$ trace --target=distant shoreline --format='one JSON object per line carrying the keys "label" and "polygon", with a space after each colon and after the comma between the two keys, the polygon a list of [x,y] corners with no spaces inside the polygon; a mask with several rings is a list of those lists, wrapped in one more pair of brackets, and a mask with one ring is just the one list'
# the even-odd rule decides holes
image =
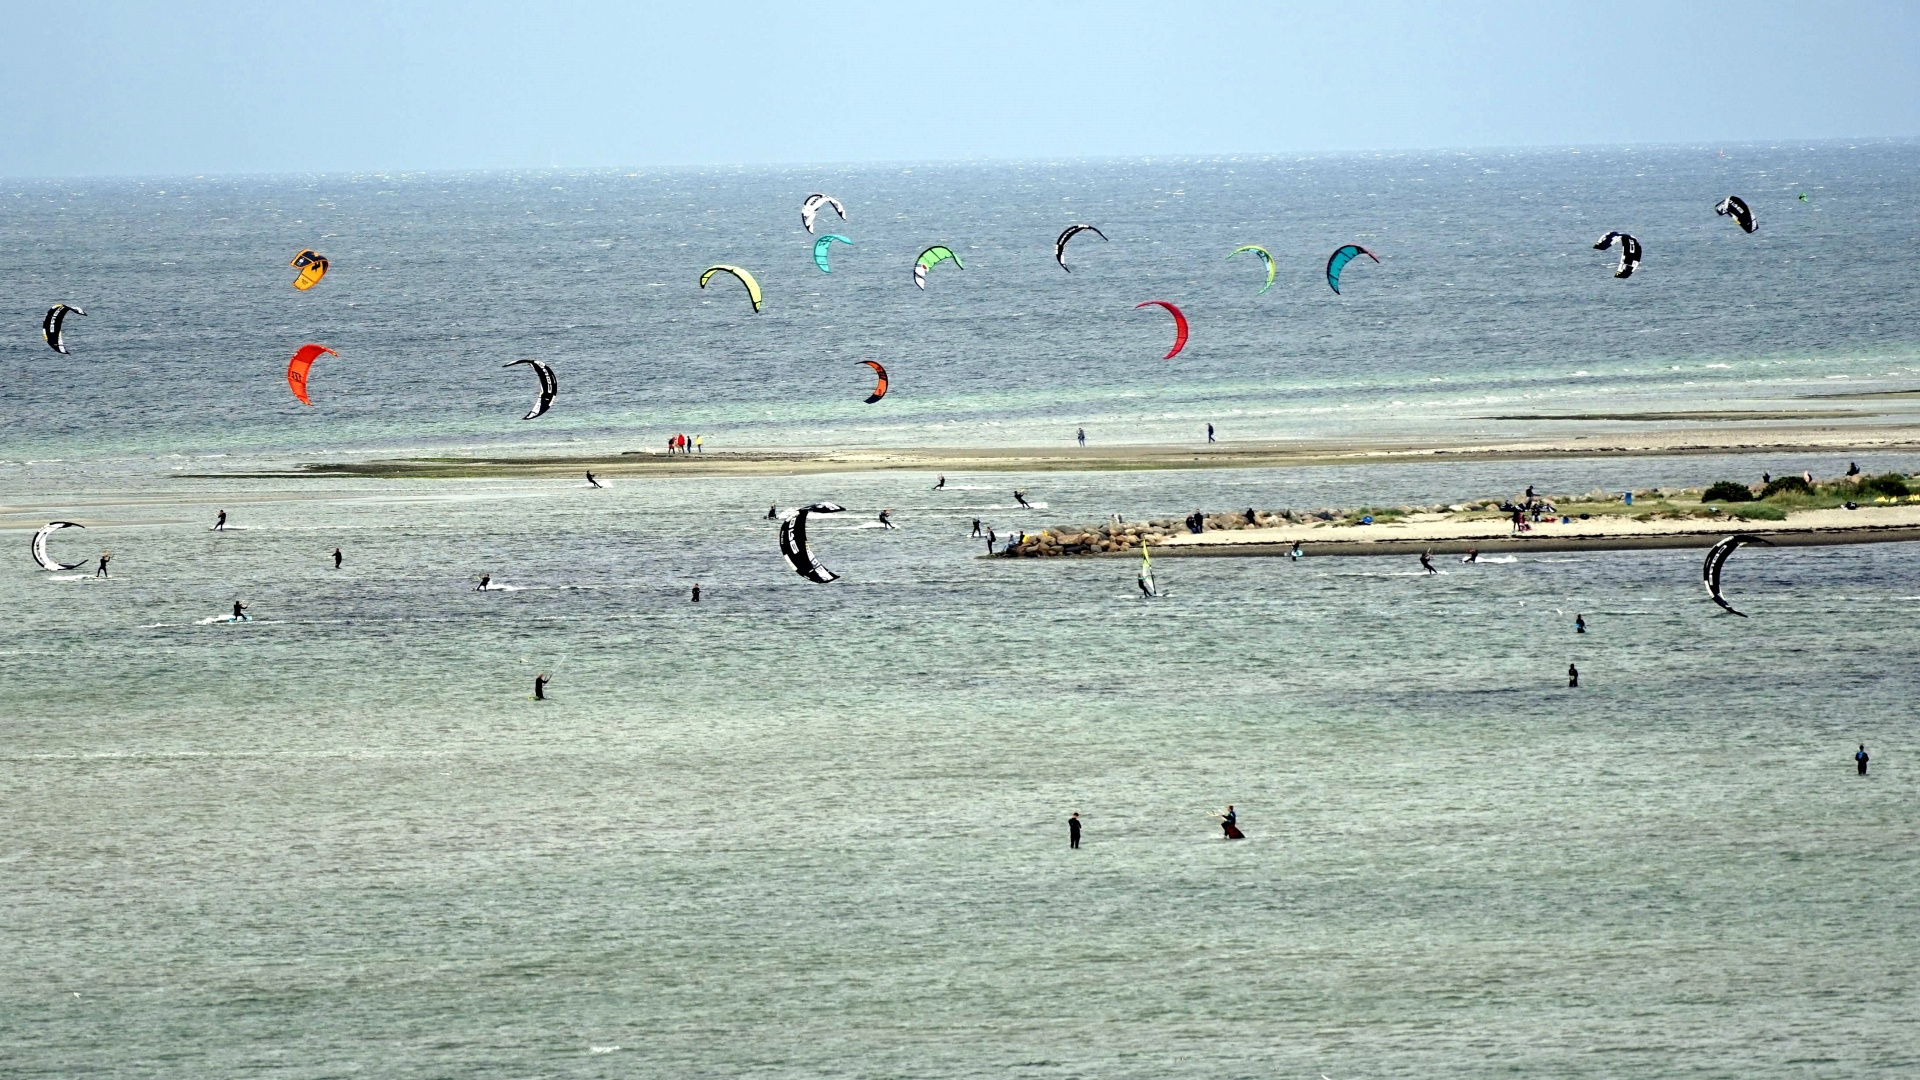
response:
{"label": "distant shoreline", "polygon": [[572,456],[423,457],[359,462],[302,463],[293,469],[173,474],[180,479],[299,478],[467,479],[578,476],[589,470],[608,477],[774,476],[873,471],[966,472],[1052,472],[1256,468],[1569,458],[1788,453],[1920,452],[1920,425],[1830,426],[1747,429],[1696,427],[1658,431],[1597,431],[1531,436],[1435,440],[1313,440],[1202,444],[1136,444],[1112,446],[875,448],[720,450],[689,456],[644,451]]}

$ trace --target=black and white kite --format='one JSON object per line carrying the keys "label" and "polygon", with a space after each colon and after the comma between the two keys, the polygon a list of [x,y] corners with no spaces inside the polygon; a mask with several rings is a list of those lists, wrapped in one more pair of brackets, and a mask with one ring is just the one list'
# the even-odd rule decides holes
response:
{"label": "black and white kite", "polygon": [[79,568],[85,564],[85,560],[79,563],[65,564],[52,557],[48,550],[48,539],[53,532],[68,528],[85,528],[77,523],[66,521],[55,521],[49,523],[35,533],[31,541],[30,547],[34,560],[43,571],[64,571]]}
{"label": "black and white kite", "polygon": [[815,231],[815,219],[822,204],[830,206],[842,221],[847,221],[847,216],[843,206],[836,198],[820,193],[812,193],[803,201],[800,212],[803,226],[810,235]]}
{"label": "black and white kite", "polygon": [[1592,245],[1595,250],[1609,250],[1617,239],[1621,246],[1618,266],[1614,274],[1616,278],[1630,278],[1637,268],[1642,258],[1642,248],[1640,242],[1632,235],[1616,231],[1610,231]]}
{"label": "black and white kite", "polygon": [[1722,216],[1731,216],[1744,232],[1751,234],[1757,230],[1757,223],[1752,212],[1743,199],[1736,195],[1730,195],[1714,206],[1715,214]]}
{"label": "black and white kite", "polygon": [[1737,547],[1747,544],[1760,544],[1772,546],[1772,542],[1760,537],[1746,534],[1737,534],[1721,540],[1707,553],[1702,571],[1702,580],[1714,602],[1727,611],[1743,618],[1747,616],[1732,606],[1723,596],[1721,590],[1721,577],[1725,563]]}
{"label": "black and white kite", "polygon": [[538,376],[540,388],[536,402],[530,411],[524,416],[522,420],[532,420],[542,415],[549,410],[558,392],[557,379],[550,366],[537,360],[529,359],[520,359],[502,366],[509,367],[523,364],[532,366]]}
{"label": "black and white kite", "polygon": [[782,555],[790,567],[801,576],[816,583],[828,583],[836,580],[838,576],[815,559],[808,546],[805,533],[807,517],[813,513],[843,513],[844,507],[830,503],[820,502],[801,507],[782,518],[779,530],[779,544]]}
{"label": "black and white kite", "polygon": [[85,317],[87,313],[83,309],[63,303],[56,304],[48,310],[43,321],[43,338],[52,349],[64,355],[69,355],[69,351],[65,345],[63,335],[64,323],[69,312],[76,313]]}
{"label": "black and white kite", "polygon": [[1067,228],[1058,236],[1055,246],[1056,261],[1066,272],[1071,272],[1064,261],[1064,255],[1068,242],[1077,234],[1084,231],[1092,231],[1104,241],[1108,240],[1098,228],[1090,224],[1076,224]]}

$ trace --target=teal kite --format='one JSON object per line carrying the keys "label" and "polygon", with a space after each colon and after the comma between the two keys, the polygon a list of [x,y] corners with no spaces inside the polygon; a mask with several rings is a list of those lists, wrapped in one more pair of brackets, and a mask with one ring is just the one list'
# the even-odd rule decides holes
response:
{"label": "teal kite", "polygon": [[1274,284],[1276,271],[1274,262],[1269,252],[1265,249],[1257,245],[1247,245],[1236,249],[1225,258],[1230,259],[1243,252],[1254,252],[1261,258],[1265,265],[1267,278],[1266,283],[1256,295],[1264,294]]}
{"label": "teal kite", "polygon": [[1338,248],[1330,257],[1327,265],[1326,274],[1328,283],[1336,294],[1340,293],[1340,278],[1342,270],[1351,260],[1363,254],[1378,263],[1378,258],[1373,253],[1358,245],[1349,244]]}
{"label": "teal kite", "polygon": [[959,256],[950,248],[943,245],[935,245],[924,250],[916,261],[913,273],[915,284],[924,291],[928,271],[940,262],[950,259],[954,261],[959,268],[965,270],[964,265]]}
{"label": "teal kite", "polygon": [[853,242],[849,238],[836,234],[825,234],[815,241],[813,248],[813,258],[817,266],[822,273],[830,273],[829,258],[829,248],[832,242],[837,241],[851,246]]}

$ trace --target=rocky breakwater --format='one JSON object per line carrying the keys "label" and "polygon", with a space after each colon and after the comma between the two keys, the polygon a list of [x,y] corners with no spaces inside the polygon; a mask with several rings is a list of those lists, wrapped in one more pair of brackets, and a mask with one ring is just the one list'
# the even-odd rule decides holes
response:
{"label": "rocky breakwater", "polygon": [[[1186,520],[1169,518],[1136,522],[1114,521],[1097,525],[1058,527],[1022,537],[998,552],[996,557],[1023,558],[1111,554],[1135,551],[1142,545],[1161,546],[1174,537],[1196,533]],[[1368,510],[1318,510],[1314,511],[1276,510],[1259,511],[1249,510],[1200,515],[1198,522],[1201,533],[1314,525],[1361,518]],[[1388,515],[1445,512],[1449,507],[1407,507],[1383,512]]]}

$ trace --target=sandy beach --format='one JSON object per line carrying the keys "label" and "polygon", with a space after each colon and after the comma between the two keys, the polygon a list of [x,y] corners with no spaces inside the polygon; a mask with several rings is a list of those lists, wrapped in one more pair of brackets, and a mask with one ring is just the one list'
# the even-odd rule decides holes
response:
{"label": "sandy beach", "polygon": [[716,450],[689,456],[645,450],[577,456],[447,456],[349,462],[305,462],[290,470],[177,474],[182,477],[231,476],[317,477],[346,476],[409,479],[566,476],[588,471],[610,477],[772,476],[898,470],[930,472],[1052,472],[1291,467],[1380,463],[1789,452],[1834,453],[1920,449],[1920,424],[1883,424],[1791,426],[1776,422],[1763,426],[1692,426],[1655,429],[1572,427],[1512,437],[1489,436],[1450,440],[1300,440],[1186,444],[1124,444],[1119,446],[848,448],[814,451],[787,449]]}

